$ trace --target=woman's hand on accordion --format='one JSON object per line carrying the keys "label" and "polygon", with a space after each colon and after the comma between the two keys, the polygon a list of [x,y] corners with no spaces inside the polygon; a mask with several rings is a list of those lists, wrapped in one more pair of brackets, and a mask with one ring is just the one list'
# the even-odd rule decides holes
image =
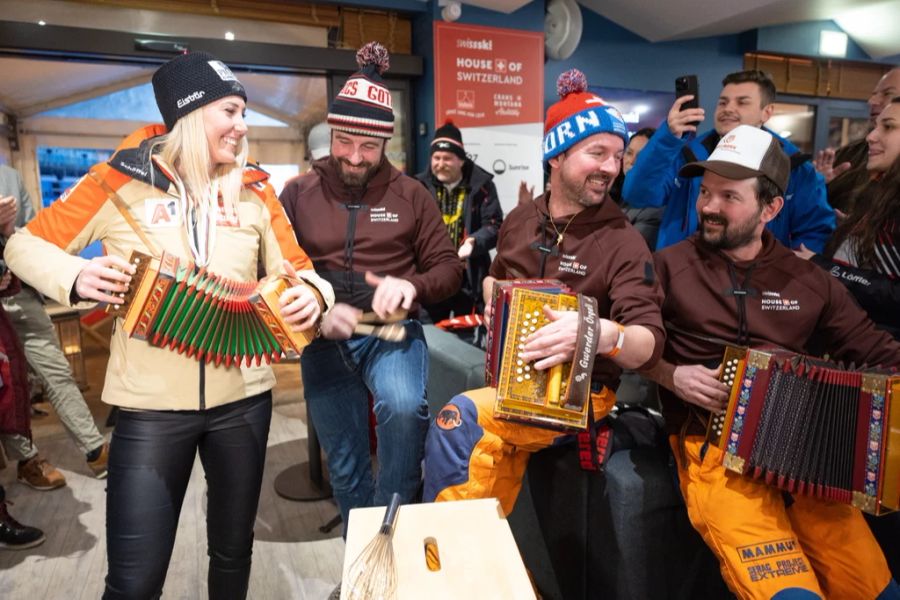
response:
{"label": "woman's hand on accordion", "polygon": [[298,284],[284,291],[279,298],[279,302],[281,309],[281,314],[285,322],[291,325],[295,331],[304,331],[315,326],[321,314],[321,309],[315,293],[307,286],[303,284]]}
{"label": "woman's hand on accordion", "polygon": [[728,398],[728,386],[718,379],[718,369],[712,369],[699,365],[685,365],[675,367],[673,375],[674,391],[684,401],[695,405],[715,413],[720,413],[726,409]]}
{"label": "woman's hand on accordion", "polygon": [[123,258],[113,255],[108,255],[92,258],[79,273],[75,281],[74,290],[78,298],[115,304],[123,304],[123,299],[118,295],[128,290],[128,285],[131,281],[131,275],[135,273],[135,267]]}

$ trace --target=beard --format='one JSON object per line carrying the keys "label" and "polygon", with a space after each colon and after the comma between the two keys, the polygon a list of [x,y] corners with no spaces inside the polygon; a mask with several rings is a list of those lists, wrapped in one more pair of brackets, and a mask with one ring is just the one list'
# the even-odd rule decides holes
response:
{"label": "beard", "polygon": [[[331,158],[342,182],[349,187],[362,187],[366,186],[380,165],[380,161],[378,164],[362,161],[357,165],[353,165],[346,158],[337,158],[332,156]],[[363,170],[359,170],[358,167],[363,167]],[[352,169],[354,166],[358,169]]]}
{"label": "beard", "polygon": [[600,172],[593,173],[583,180],[579,181],[570,177],[565,171],[561,171],[561,177],[562,191],[568,200],[575,202],[582,206],[587,207],[598,205],[608,196],[613,180],[608,174]]}
{"label": "beard", "polygon": [[[720,250],[731,250],[745,246],[755,239],[755,232],[763,208],[760,208],[754,216],[740,223],[731,223],[723,215],[701,215],[699,228],[703,241],[713,248]],[[718,224],[720,227],[718,231],[714,231],[708,228],[708,224]]]}

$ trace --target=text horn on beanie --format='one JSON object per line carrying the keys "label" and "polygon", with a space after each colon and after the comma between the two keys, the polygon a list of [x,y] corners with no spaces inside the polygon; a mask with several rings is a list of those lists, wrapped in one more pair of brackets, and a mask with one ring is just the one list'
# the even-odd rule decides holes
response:
{"label": "text horn on beanie", "polygon": [[177,56],[159,67],[152,77],[152,85],[158,108],[168,131],[172,129],[178,120],[196,109],[227,96],[240,96],[246,103],[247,97],[245,89],[226,65],[208,53],[202,52],[193,52]]}
{"label": "text horn on beanie", "polygon": [[443,151],[452,153],[463,160],[467,159],[462,139],[462,134],[452,121],[448,119],[442,126],[435,131],[435,135],[430,148],[431,154],[439,151]]}
{"label": "text horn on beanie", "polygon": [[332,103],[327,118],[327,122],[333,130],[374,137],[391,138],[394,132],[394,119],[391,94],[385,85],[382,76],[389,68],[389,55],[387,49],[377,42],[369,42],[358,51],[356,57],[360,70],[352,75],[344,85]]}
{"label": "text horn on beanie", "polygon": [[547,110],[544,129],[545,136],[543,142],[543,159],[545,163],[550,159],[564,152],[582,140],[599,133],[609,133],[620,136],[627,145],[628,135],[626,124],[618,110],[593,93],[589,92],[585,75],[579,69],[570,69],[560,75],[557,81],[557,90],[561,99]]}

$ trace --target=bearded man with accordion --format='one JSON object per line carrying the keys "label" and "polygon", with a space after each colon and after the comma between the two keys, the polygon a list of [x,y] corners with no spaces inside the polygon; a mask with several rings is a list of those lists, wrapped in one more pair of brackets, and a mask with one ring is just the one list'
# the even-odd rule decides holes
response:
{"label": "bearded man with accordion", "polygon": [[[662,310],[668,336],[662,360],[646,374],[659,383],[667,428],[678,466],[679,481],[691,522],[718,558],[725,582],[740,598],[899,598],[900,588],[892,578],[882,552],[863,519],[860,508],[875,513],[897,509],[899,415],[891,415],[891,395],[900,392],[894,370],[900,363],[900,344],[874,326],[840,282],[796,256],[763,229],[791,199],[784,197],[791,164],[775,138],[760,128],[741,126],[724,136],[708,160],[685,165],[679,175],[704,177],[696,204],[701,226],[697,234],[656,254],[656,268],[665,296]],[[720,367],[727,345],[753,349]],[[805,356],[820,346],[828,352],[828,361]]]}

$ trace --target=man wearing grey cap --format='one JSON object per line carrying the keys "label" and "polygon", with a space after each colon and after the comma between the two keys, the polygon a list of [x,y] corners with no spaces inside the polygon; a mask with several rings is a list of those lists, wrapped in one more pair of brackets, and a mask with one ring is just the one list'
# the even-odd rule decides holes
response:
{"label": "man wearing grey cap", "polygon": [[721,413],[727,404],[727,387],[716,378],[726,343],[746,347],[777,346],[799,354],[809,354],[813,333],[833,360],[891,367],[900,366],[900,345],[884,332],[878,331],[842,286],[822,270],[816,271],[777,241],[765,227],[783,208],[791,164],[775,138],[762,129],[743,124],[722,137],[708,160],[684,165],[680,176],[703,176],[696,207],[700,229],[693,236],[656,253],[656,268],[665,297],[662,311],[668,335],[662,360],[646,374],[658,382],[670,440],[677,461],[679,481],[691,522],[718,558],[725,582],[740,598],[900,598],[900,589],[892,578],[883,555],[857,508],[805,495],[794,495],[724,469],[722,449],[707,443],[705,433],[710,413]]}

